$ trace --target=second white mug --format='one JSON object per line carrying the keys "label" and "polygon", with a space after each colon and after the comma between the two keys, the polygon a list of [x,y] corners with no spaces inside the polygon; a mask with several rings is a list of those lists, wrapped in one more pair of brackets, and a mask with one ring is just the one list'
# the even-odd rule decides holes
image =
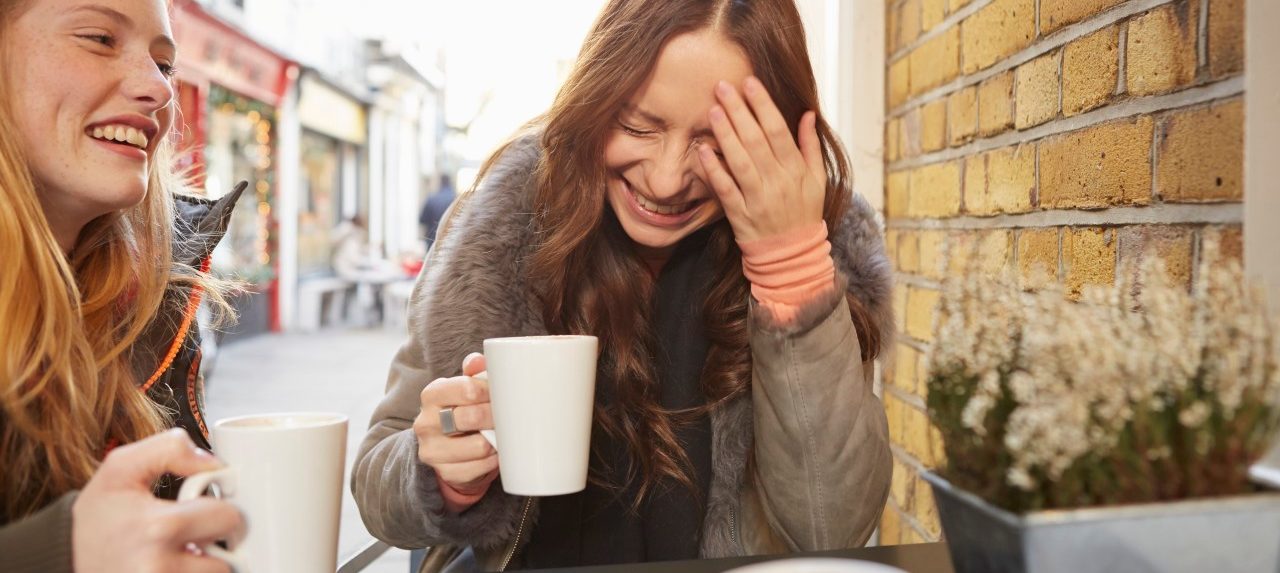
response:
{"label": "second white mug", "polygon": [[217,486],[221,497],[234,505],[243,513],[247,528],[245,539],[232,544],[229,551],[213,546],[204,547],[207,553],[230,564],[237,573],[311,573],[336,570],[337,546],[348,419],[345,415],[318,413],[289,413],[246,416],[221,420],[214,424],[212,431],[215,453],[227,467],[186,477],[177,499],[186,500],[201,496],[209,486]]}

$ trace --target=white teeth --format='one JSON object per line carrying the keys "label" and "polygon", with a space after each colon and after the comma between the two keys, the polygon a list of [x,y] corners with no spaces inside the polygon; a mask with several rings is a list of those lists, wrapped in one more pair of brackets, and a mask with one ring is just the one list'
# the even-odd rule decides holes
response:
{"label": "white teeth", "polygon": [[129,131],[128,143],[135,146],[142,148],[146,146],[146,139],[143,133],[133,128],[132,127]]}
{"label": "white teeth", "polygon": [[654,203],[647,200],[642,196],[632,191],[633,195],[642,208],[648,211],[660,214],[668,215],[677,214],[687,211],[693,204],[692,202],[671,206],[665,206]]}
{"label": "white teeth", "polygon": [[96,127],[91,132],[92,137],[108,141],[112,141],[129,144],[146,150],[149,139],[142,130],[132,127],[121,125],[106,125],[108,126]]}

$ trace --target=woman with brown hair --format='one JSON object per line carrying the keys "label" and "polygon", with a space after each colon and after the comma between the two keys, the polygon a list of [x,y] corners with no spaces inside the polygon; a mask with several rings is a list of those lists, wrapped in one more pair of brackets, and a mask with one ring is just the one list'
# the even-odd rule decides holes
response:
{"label": "woman with brown hair", "polygon": [[[887,496],[891,465],[884,412],[871,387],[872,362],[891,333],[890,272],[872,210],[851,192],[847,159],[821,114],[800,19],[792,0],[613,0],[603,9],[552,109],[491,158],[474,188],[442,228],[413,296],[409,340],[399,353],[353,472],[353,489],[365,523],[377,537],[400,547],[429,547],[427,570],[537,568],[841,548],[864,544],[875,528]],[[600,348],[589,486],[578,494],[527,500],[504,494],[497,478],[494,450],[474,431],[492,427],[482,356],[473,354],[485,337],[548,334],[595,334]],[[456,423],[446,434],[442,412]]]}
{"label": "woman with brown hair", "polygon": [[177,196],[184,187],[173,172],[171,130],[176,109],[171,77],[176,53],[164,0],[0,0],[0,519],[0,568],[7,572],[120,571],[227,571],[226,565],[187,547],[231,536],[241,525],[240,513],[225,502],[210,499],[176,503],[155,496],[177,493],[166,474],[184,475],[221,466],[210,453],[202,412],[198,346],[192,322],[201,296],[218,302],[221,285],[200,268],[223,233],[239,190],[216,202]]}

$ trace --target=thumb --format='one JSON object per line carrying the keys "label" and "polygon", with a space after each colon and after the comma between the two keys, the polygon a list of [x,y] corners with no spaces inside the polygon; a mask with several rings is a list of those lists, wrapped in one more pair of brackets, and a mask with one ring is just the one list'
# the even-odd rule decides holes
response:
{"label": "thumb", "polygon": [[116,448],[107,456],[99,470],[100,477],[109,484],[119,487],[134,487],[150,490],[155,482],[166,473],[186,476],[223,467],[222,463],[210,453],[196,446],[184,430],[179,427],[153,435],[135,443]]}
{"label": "thumb", "polygon": [[483,354],[476,352],[468,355],[463,361],[463,375],[468,376],[474,376],[486,370],[487,368],[486,360]]}

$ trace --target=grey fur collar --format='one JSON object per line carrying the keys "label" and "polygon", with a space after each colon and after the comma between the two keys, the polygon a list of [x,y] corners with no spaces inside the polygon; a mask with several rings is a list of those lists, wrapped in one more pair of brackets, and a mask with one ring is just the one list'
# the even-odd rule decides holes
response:
{"label": "grey fur collar", "polygon": [[[430,313],[423,320],[429,364],[436,376],[458,375],[463,357],[481,348],[484,337],[546,334],[538,303],[524,279],[523,264],[535,245],[532,209],[533,174],[541,152],[536,133],[515,141],[494,165],[477,191],[463,196],[446,233],[435,245],[425,279],[429,304],[416,306],[415,312]],[[736,512],[746,458],[753,439],[750,396],[745,396],[712,413],[712,480],[703,535],[702,553],[705,558],[742,554],[729,532],[730,513]],[[834,259],[848,290],[868,307],[889,348],[894,325],[891,304],[892,271],[884,252],[880,230],[870,206],[858,196],[830,237]],[[471,530],[470,540],[478,547],[498,547],[511,537],[520,508],[519,501],[502,493],[500,487],[493,487],[484,501],[467,513],[481,511],[487,524]]]}

